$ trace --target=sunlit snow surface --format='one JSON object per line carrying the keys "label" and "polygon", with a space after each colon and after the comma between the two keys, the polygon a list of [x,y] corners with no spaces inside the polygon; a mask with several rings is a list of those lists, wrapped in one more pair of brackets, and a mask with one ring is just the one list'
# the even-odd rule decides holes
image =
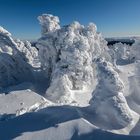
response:
{"label": "sunlit snow surface", "polygon": [[[97,32],[97,28],[95,24],[91,23],[87,26],[84,26],[77,22],[61,27],[59,23],[59,18],[52,15],[44,14],[38,17],[42,30],[41,29],[42,37],[37,40],[34,45],[27,41],[21,41],[18,39],[13,39],[10,33],[0,26],[0,140],[10,140],[14,139],[19,140],[86,140],[107,140],[111,139],[116,140],[140,140],[140,123],[139,119],[140,111],[140,38],[129,38],[130,42],[125,40],[114,43],[107,43],[100,33]],[[107,41],[114,41],[112,39]]]}

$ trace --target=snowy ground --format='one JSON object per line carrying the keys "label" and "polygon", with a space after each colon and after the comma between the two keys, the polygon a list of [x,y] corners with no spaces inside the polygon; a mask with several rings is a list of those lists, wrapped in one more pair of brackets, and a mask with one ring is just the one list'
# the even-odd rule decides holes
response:
{"label": "snowy ground", "polygon": [[[27,113],[23,115],[16,118],[11,119],[7,121],[1,122],[0,129],[1,133],[0,134],[1,139],[6,140],[14,139],[19,140],[27,139],[34,140],[56,140],[56,138],[62,140],[70,139],[75,140],[82,140],[86,139],[91,140],[95,139],[96,140],[106,140],[110,139],[117,140],[129,140],[133,139],[135,140],[139,140],[139,136],[130,136],[114,134],[100,129],[79,115],[77,108],[69,106],[57,106],[55,107],[49,107],[45,109],[40,110],[39,112],[31,113]],[[139,132],[139,129],[137,129],[138,125],[140,125],[140,123],[139,123],[135,126],[134,130],[131,130],[130,134],[132,133]]]}

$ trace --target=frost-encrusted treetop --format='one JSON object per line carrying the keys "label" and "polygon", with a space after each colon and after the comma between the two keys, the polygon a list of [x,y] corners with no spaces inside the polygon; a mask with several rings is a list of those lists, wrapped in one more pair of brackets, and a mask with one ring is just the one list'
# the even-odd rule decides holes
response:
{"label": "frost-encrusted treetop", "polygon": [[39,19],[41,26],[42,24],[42,36],[43,36],[47,33],[55,31],[55,30],[60,28],[59,22],[59,18],[56,16],[54,16],[50,14],[43,14],[43,15],[38,17],[38,21]]}

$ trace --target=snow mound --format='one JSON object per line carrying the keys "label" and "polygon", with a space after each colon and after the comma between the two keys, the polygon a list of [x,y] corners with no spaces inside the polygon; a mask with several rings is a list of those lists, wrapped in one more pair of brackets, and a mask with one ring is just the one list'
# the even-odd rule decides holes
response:
{"label": "snow mound", "polygon": [[0,121],[2,121],[10,119],[10,118],[18,116],[31,111],[35,110],[42,104],[46,101],[43,97],[28,89],[27,90],[13,91],[9,92],[9,94],[1,94],[0,97]]}

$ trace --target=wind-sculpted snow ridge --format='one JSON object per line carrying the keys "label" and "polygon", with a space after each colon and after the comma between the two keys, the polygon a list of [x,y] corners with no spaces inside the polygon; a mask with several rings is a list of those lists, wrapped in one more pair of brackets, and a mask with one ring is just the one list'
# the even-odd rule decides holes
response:
{"label": "wind-sculpted snow ridge", "polygon": [[86,27],[77,22],[73,22],[72,24],[66,26],[60,27],[59,22],[59,18],[48,14],[44,14],[41,16],[39,16],[39,20],[42,26],[42,37],[38,41],[37,46],[39,50],[39,54],[42,66],[42,70],[43,69],[50,80],[50,85],[46,92],[46,98],[51,100],[55,102],[68,103],[74,101],[72,93],[73,90],[82,90],[90,88],[95,80],[94,62],[94,60],[104,54],[104,57],[107,57],[107,50],[106,41],[102,38],[101,34],[97,33],[97,29],[95,24],[91,23]]}
{"label": "wind-sculpted snow ridge", "polygon": [[32,68],[33,64],[33,60],[36,56],[37,58],[37,50],[34,48],[32,48],[29,42],[23,43],[23,42],[19,40],[15,40],[12,38],[10,33],[6,30],[4,28],[0,27],[0,87],[1,89],[8,86],[20,83],[20,82],[29,81],[33,78]]}
{"label": "wind-sculpted snow ridge", "polygon": [[95,114],[99,117],[97,117],[100,121],[102,120],[99,125],[107,128],[108,127],[115,128],[124,127],[132,123],[132,125],[135,117],[136,119],[138,115],[135,113],[130,109],[124,96],[123,93],[124,86],[123,83],[119,77],[118,73],[115,71],[112,64],[102,59],[98,59],[97,62],[97,67],[98,75],[97,73],[98,80],[98,84],[96,88],[93,93],[93,97],[90,102],[91,106],[91,108]]}

